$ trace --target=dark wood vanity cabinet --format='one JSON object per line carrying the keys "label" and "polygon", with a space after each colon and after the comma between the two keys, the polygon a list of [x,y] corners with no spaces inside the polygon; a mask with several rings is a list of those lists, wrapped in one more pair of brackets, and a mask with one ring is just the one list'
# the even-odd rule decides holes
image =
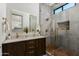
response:
{"label": "dark wood vanity cabinet", "polygon": [[5,56],[40,56],[46,54],[46,42],[45,38],[39,38],[41,39],[36,39],[23,41],[18,42],[8,43],[2,44],[2,55]]}

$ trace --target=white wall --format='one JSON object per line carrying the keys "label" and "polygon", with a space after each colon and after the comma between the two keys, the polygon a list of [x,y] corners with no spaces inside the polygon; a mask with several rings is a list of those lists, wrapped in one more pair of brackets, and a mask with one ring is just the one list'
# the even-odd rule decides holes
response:
{"label": "white wall", "polygon": [[0,3],[0,17],[6,17],[6,4],[4,3]]}
{"label": "white wall", "polygon": [[[40,6],[40,16],[39,20],[40,18],[40,23],[41,35],[43,35],[48,36],[46,40],[46,45],[50,44],[51,43],[50,36],[51,23],[52,22],[50,17],[51,13],[51,11],[50,7],[46,5],[41,3]],[[46,21],[47,17],[49,19],[50,20]],[[46,31],[47,29],[47,33]]]}
{"label": "white wall", "polygon": [[[39,26],[39,3],[7,3],[7,17],[9,21],[10,19],[11,21],[10,13],[12,9],[18,10],[26,13],[30,13],[29,14],[37,16],[37,23]],[[10,21],[8,22],[11,23]]]}
{"label": "white wall", "polygon": [[[50,7],[44,4],[40,4],[40,23],[41,33],[42,35],[46,35],[46,31],[45,33],[46,29],[49,31],[50,23],[51,22],[50,15]],[[46,21],[47,17],[49,19],[50,20]]]}
{"label": "white wall", "polygon": [[2,46],[1,48],[2,43],[5,39],[5,33],[2,32],[2,17],[5,17],[6,19],[6,4],[4,3],[0,3],[0,56],[2,52]]}

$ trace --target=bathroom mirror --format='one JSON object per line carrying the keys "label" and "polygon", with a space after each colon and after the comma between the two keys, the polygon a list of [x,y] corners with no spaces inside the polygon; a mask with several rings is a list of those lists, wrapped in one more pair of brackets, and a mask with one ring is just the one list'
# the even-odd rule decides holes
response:
{"label": "bathroom mirror", "polygon": [[21,31],[23,26],[23,16],[21,15],[12,13],[11,17],[12,15],[12,31],[16,31],[14,32],[18,31]]}
{"label": "bathroom mirror", "polygon": [[37,22],[37,17],[33,15],[28,16],[30,17],[29,20],[29,28],[30,32],[36,32],[36,28]]}
{"label": "bathroom mirror", "polygon": [[12,22],[11,20],[12,27],[11,25],[12,29],[11,27],[13,33],[14,32],[24,32],[28,33],[32,32],[36,32],[37,26],[37,16],[33,15],[29,14],[31,13],[26,13],[22,11],[16,10],[12,10],[11,14],[11,18]]}

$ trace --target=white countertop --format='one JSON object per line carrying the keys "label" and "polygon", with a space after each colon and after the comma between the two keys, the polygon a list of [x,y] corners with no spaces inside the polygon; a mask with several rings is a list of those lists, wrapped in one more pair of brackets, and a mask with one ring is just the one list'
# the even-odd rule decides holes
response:
{"label": "white countertop", "polygon": [[8,39],[3,42],[3,44],[8,43],[17,42],[21,41],[30,40],[41,38],[47,38],[44,36],[34,36],[36,37],[32,37],[20,38]]}

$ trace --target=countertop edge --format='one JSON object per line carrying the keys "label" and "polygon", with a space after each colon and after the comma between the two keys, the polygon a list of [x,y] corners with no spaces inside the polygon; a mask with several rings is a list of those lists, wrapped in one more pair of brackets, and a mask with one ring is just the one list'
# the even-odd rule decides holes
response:
{"label": "countertop edge", "polygon": [[38,37],[30,37],[22,39],[14,39],[16,40],[10,39],[6,40],[1,44],[5,44],[17,42],[30,40],[34,40],[42,38],[46,38],[46,36],[40,36]]}

